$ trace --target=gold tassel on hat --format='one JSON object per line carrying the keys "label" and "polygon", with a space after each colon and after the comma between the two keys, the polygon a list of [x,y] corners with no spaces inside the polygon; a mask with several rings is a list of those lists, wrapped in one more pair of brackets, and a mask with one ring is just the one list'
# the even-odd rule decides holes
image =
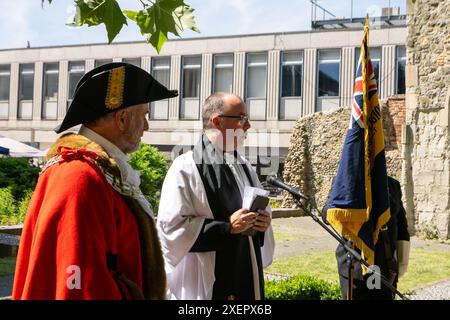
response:
{"label": "gold tassel on hat", "polygon": [[105,101],[105,105],[108,109],[113,110],[121,106],[123,102],[123,96],[125,76],[125,67],[123,66],[121,67],[115,68],[109,71],[109,76],[107,89],[107,93]]}

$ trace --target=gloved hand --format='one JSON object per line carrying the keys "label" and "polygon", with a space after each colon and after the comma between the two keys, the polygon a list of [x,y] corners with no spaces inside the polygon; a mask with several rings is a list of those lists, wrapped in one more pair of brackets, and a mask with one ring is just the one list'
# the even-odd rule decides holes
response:
{"label": "gloved hand", "polygon": [[408,267],[409,261],[410,246],[410,242],[408,241],[402,240],[398,240],[397,243],[397,253],[399,268],[398,272],[398,276],[399,278],[403,276],[406,272]]}

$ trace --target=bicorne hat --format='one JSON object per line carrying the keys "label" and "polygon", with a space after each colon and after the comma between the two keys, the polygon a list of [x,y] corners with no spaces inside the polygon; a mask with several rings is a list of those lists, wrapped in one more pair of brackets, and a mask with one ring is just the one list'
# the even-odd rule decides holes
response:
{"label": "bicorne hat", "polygon": [[170,90],[156,80],[146,71],[136,66],[126,63],[108,63],[92,70],[84,75],[77,84],[73,98],[66,115],[61,124],[55,129],[56,133],[60,133],[76,125],[91,122],[111,112],[124,108],[144,103],[175,97],[179,94],[176,90]]}

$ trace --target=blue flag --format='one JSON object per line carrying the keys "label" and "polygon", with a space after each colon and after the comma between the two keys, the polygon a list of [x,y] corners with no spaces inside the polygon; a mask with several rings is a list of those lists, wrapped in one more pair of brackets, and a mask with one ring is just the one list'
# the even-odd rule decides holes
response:
{"label": "blue flag", "polygon": [[7,155],[9,155],[9,150],[10,149],[6,148],[0,146],[0,154]]}
{"label": "blue flag", "polygon": [[[357,68],[352,105],[352,111],[349,128],[347,132],[337,173],[328,204],[327,217],[328,222],[344,237],[353,241],[355,246],[360,249],[363,257],[370,265],[374,265],[374,251],[380,230],[390,218],[389,200],[382,117],[377,90],[377,84],[369,53],[368,40],[369,28],[366,20],[361,48],[361,54]],[[365,267],[362,272],[366,272]]]}

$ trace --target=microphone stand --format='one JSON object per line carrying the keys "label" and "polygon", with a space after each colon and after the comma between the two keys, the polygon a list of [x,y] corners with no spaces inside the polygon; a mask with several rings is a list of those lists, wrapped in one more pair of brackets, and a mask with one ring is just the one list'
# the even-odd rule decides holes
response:
{"label": "microphone stand", "polygon": [[[410,300],[400,292],[388,281],[386,277],[372,269],[370,265],[361,256],[358,252],[351,247],[351,241],[347,242],[331,225],[331,230],[318,216],[313,214],[299,199],[292,191],[287,191],[293,196],[295,203],[326,231],[342,245],[345,249],[347,253],[347,257],[348,261],[354,260],[365,266],[369,272],[376,275],[380,277],[382,283],[394,293],[398,295],[401,299],[406,300]],[[348,292],[352,292],[352,288],[348,287]],[[304,197],[306,201],[310,201],[309,198]]]}

